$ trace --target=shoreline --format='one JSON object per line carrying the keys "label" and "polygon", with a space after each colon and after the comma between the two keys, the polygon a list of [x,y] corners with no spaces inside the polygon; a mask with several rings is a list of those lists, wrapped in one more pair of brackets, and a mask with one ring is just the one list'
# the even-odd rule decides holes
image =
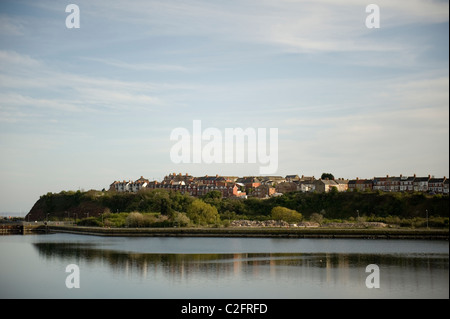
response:
{"label": "shoreline", "polygon": [[384,228],[357,229],[343,228],[338,229],[334,228],[284,228],[250,227],[205,228],[110,228],[96,227],[74,226],[42,226],[34,230],[55,233],[68,233],[84,235],[123,237],[238,237],[261,238],[344,238],[367,239],[414,239],[449,240],[449,229],[402,229],[392,228],[388,229]]}

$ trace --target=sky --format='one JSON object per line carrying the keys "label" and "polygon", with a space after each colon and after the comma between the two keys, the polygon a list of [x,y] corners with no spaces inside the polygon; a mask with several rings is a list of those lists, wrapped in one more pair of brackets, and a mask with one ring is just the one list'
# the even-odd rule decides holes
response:
{"label": "sky", "polygon": [[[369,2],[357,0],[332,1],[328,0],[301,1],[295,0],[211,0],[61,1],[1,0],[0,8],[0,211],[25,215],[42,194],[67,190],[107,189],[114,180],[135,180],[142,176],[151,180],[160,180],[169,173],[247,176],[260,174],[261,161],[197,163],[176,163],[170,155],[176,141],[170,139],[171,133],[179,127],[191,132],[190,141],[194,143],[194,123],[201,123],[201,130],[212,128],[222,133],[228,128],[277,129],[277,168],[271,175],[295,174],[319,177],[324,172],[348,179],[390,175],[449,176],[449,2],[426,0],[376,1],[379,11],[380,28],[367,28],[366,21],[374,12],[365,12]],[[73,22],[73,11],[66,12],[66,6],[72,3],[79,7],[79,28],[67,28],[66,19]]]}

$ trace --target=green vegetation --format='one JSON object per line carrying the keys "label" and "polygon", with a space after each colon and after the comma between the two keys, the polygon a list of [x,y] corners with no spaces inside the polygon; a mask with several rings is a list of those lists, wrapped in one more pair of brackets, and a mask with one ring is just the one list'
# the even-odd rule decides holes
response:
{"label": "green vegetation", "polygon": [[334,222],[382,222],[401,227],[428,227],[449,227],[449,197],[441,195],[429,195],[418,193],[344,192],[314,193],[293,192],[267,199],[250,198],[245,200],[232,198],[222,198],[220,192],[211,192],[201,198],[196,198],[176,192],[161,189],[153,190],[148,189],[135,193],[120,193],[104,191],[73,192],[47,193],[37,201],[25,220],[65,220],[88,226],[121,227],[178,227],[216,225],[226,226],[233,220],[239,219],[262,220],[274,219],[294,223],[301,221],[311,221],[323,224]]}
{"label": "green vegetation", "polygon": [[281,220],[285,221],[289,223],[294,223],[301,222],[302,218],[303,218],[301,214],[294,210],[279,206],[272,208],[271,215],[274,220],[282,221]]}
{"label": "green vegetation", "polygon": [[335,178],[333,174],[329,173],[324,173],[321,175],[321,179],[326,180],[324,179],[334,180]]}
{"label": "green vegetation", "polygon": [[199,199],[195,199],[192,203],[188,208],[187,213],[187,217],[195,224],[200,225],[204,225],[216,223],[220,222],[220,218],[216,207],[206,203]]}

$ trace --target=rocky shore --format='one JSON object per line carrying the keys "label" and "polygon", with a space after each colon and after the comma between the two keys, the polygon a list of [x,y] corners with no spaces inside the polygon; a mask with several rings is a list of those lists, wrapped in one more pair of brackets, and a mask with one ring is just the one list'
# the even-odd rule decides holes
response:
{"label": "rocky shore", "polygon": [[244,220],[235,220],[230,223],[230,227],[290,227],[313,228],[323,227],[326,228],[383,228],[388,227],[388,224],[383,223],[379,222],[367,222],[345,223],[329,223],[321,225],[316,222],[303,222],[292,224],[290,224],[284,221],[268,220],[264,221]]}

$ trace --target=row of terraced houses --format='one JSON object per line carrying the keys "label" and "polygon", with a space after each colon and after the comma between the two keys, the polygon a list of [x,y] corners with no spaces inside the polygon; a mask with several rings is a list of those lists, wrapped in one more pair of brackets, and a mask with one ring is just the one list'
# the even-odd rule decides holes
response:
{"label": "row of terraced houses", "polygon": [[346,179],[342,178],[334,179],[317,179],[311,176],[288,175],[284,177],[280,176],[264,176],[260,177],[254,176],[241,177],[233,176],[221,176],[217,175],[197,177],[187,174],[177,174],[173,173],[164,177],[162,181],[150,181],[142,176],[137,181],[114,181],[110,186],[109,191],[126,192],[137,192],[142,189],[164,189],[176,191],[194,196],[202,196],[212,191],[220,191],[225,198],[233,197],[244,198],[249,196],[263,198],[280,195],[287,192],[299,191],[306,192],[329,192],[334,188],[338,191],[366,191],[377,190],[385,192],[420,192],[436,194],[449,194],[449,181],[446,177],[436,178],[429,175],[425,177],[411,176],[391,176],[375,177],[371,179]]}

